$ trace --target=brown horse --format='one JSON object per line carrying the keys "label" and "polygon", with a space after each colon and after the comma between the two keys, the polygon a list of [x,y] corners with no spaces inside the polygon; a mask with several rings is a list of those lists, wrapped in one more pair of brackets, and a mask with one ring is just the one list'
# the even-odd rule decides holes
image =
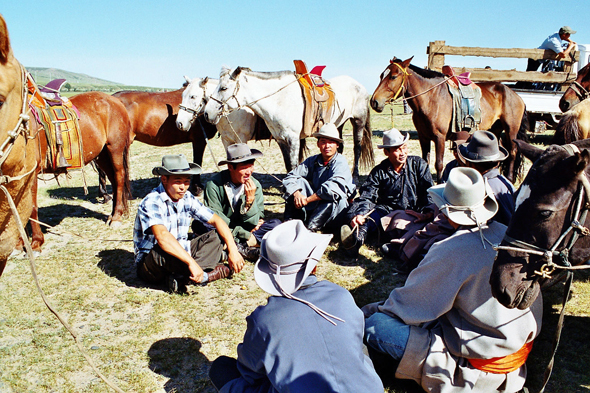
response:
{"label": "brown horse", "polygon": [[27,99],[26,71],[22,65],[14,58],[5,21],[0,14],[0,186],[8,192],[16,207],[18,217],[13,216],[6,193],[0,191],[0,276],[5,268],[7,260],[20,238],[16,220],[26,224],[33,210],[33,188],[36,184],[35,170],[38,161],[37,146],[33,138],[33,133],[27,120],[30,115]]}
{"label": "brown horse", "polygon": [[552,143],[561,145],[590,137],[590,100],[583,100],[564,113],[560,120],[553,138]]}
{"label": "brown horse", "polygon": [[[176,125],[176,119],[179,107],[182,101],[182,94],[185,88],[173,91],[156,93],[136,91],[121,91],[114,94],[126,107],[131,124],[130,135],[130,141],[136,140],[154,146],[171,146],[184,143],[192,143],[193,151],[193,161],[201,166],[205,148],[207,143],[205,136],[209,139],[215,136],[217,130],[216,126],[204,121],[199,117],[187,132],[179,130]],[[193,176],[191,190],[196,192],[196,186],[200,186],[200,176]]]}
{"label": "brown horse", "polygon": [[590,63],[589,63],[578,71],[576,79],[568,89],[564,93],[559,103],[559,107],[562,112],[565,112],[571,109],[577,104],[590,97]]}
{"label": "brown horse", "polygon": [[[429,162],[430,148],[430,141],[434,141],[436,155],[435,168],[439,180],[443,169],[444,142],[453,138],[449,130],[453,115],[453,101],[442,73],[419,68],[410,64],[412,58],[403,61],[394,58],[382,74],[380,82],[371,99],[371,107],[378,112],[382,112],[385,105],[403,95],[413,111],[413,121],[417,130],[423,158]],[[486,82],[477,84],[481,89],[482,94],[481,105],[481,120],[480,129],[493,131],[511,155],[505,162],[504,173],[513,182],[519,169],[518,151],[511,141],[516,138],[525,139],[528,124],[524,102],[515,92],[500,83]]]}

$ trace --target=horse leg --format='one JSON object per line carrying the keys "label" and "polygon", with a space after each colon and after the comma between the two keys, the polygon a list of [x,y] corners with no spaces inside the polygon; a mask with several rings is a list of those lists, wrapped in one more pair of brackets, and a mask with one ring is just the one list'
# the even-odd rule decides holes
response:
{"label": "horse leg", "polygon": [[299,154],[300,142],[298,137],[286,136],[285,140],[277,141],[282,152],[287,172],[289,172],[295,168],[299,163]]}
{"label": "horse leg", "polygon": [[107,203],[112,200],[112,196],[107,192],[107,186],[106,182],[107,178],[105,172],[97,165],[95,161],[92,161],[93,165],[96,169],[98,173],[99,177],[98,195],[99,199],[102,199],[102,203]]}
{"label": "horse leg", "polygon": [[[360,132],[358,124],[356,123],[354,119],[350,119],[353,127],[353,148],[354,158],[352,175],[354,184],[358,184],[359,180],[359,165],[361,153],[362,137],[363,137],[362,132]],[[342,138],[342,132],[344,124],[337,129],[339,129],[341,140]],[[345,145],[342,142],[341,146]]]}
{"label": "horse leg", "polygon": [[435,168],[437,176],[437,184],[440,183],[441,176],[443,171],[443,165],[445,146],[445,140],[442,136],[438,136],[435,140],[435,153],[436,157],[435,164]]}
{"label": "horse leg", "polygon": [[[44,243],[44,235],[41,228],[39,222],[37,196],[38,188],[38,184],[35,176],[35,181],[33,181],[31,189],[32,203],[32,208],[30,218],[32,219],[29,221],[31,229],[31,247],[33,251],[35,257],[39,256],[41,252],[41,247]],[[19,236],[15,249],[19,254],[25,251],[23,239]],[[25,228],[27,223],[22,223],[25,224]]]}
{"label": "horse leg", "polygon": [[106,223],[114,228],[120,227],[123,216],[127,211],[127,201],[130,195],[130,191],[128,169],[128,150],[124,149],[123,153],[114,154],[112,147],[107,147],[100,153],[96,159],[97,163],[104,171],[112,184],[113,190],[113,206],[111,214]]}
{"label": "horse leg", "polygon": [[[192,142],[193,154],[193,162],[202,167],[204,152],[207,142],[203,137],[197,140]],[[204,187],[201,181],[201,174],[197,175],[191,176],[191,183],[189,189],[193,195],[200,195]]]}
{"label": "horse leg", "polygon": [[430,159],[431,143],[430,139],[426,138],[423,134],[423,133],[418,132],[418,136],[422,154],[422,158],[427,161],[428,164],[430,164]]}

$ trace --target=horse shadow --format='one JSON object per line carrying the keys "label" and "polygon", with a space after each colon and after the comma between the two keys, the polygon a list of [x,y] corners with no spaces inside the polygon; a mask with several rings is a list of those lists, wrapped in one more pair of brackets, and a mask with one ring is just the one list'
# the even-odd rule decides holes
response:
{"label": "horse shadow", "polygon": [[[41,221],[46,224],[52,226],[57,226],[66,218],[70,217],[93,218],[97,220],[106,222],[108,215],[77,205],[72,205],[65,203],[63,204],[41,207],[39,207],[38,213]],[[46,233],[47,228],[41,227],[42,231]]]}
{"label": "horse shadow", "polygon": [[208,376],[208,371],[211,363],[207,357],[200,352],[201,346],[201,342],[189,337],[165,338],[153,343],[147,352],[149,359],[149,365],[150,370],[163,376],[170,379],[164,385],[164,392],[193,392],[214,393],[216,390],[210,382]]}

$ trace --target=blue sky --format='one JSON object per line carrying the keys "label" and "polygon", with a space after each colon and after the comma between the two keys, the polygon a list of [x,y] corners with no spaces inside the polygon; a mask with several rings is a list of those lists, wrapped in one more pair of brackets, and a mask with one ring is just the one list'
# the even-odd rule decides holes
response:
{"label": "blue sky", "polygon": [[[544,39],[563,25],[568,25],[578,32],[572,37],[576,42],[590,44],[590,29],[587,22],[590,12],[590,0],[553,1],[533,0],[460,1],[353,1],[349,0],[331,1],[232,1],[228,0],[190,1],[181,0],[167,1],[41,1],[6,1],[0,8],[0,12],[6,19],[15,56],[26,66],[59,68],[125,84],[173,88],[182,86],[184,74],[190,77],[218,77],[221,66],[246,66],[257,71],[293,70],[292,59],[302,59],[311,67],[321,64],[328,66],[323,74],[328,78],[344,74],[354,77],[371,92],[377,86],[380,74],[393,56],[404,58],[414,56],[413,64],[424,67],[427,62],[426,48],[431,40],[446,40],[448,45],[461,46],[532,48],[539,46]],[[525,69],[527,60],[449,57],[447,63],[458,66],[491,66],[498,69]]]}

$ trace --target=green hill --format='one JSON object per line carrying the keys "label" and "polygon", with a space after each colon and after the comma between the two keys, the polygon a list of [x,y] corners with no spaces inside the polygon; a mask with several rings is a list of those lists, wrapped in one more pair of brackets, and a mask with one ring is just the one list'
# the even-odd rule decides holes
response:
{"label": "green hill", "polygon": [[69,93],[78,93],[88,91],[101,91],[111,93],[121,90],[159,91],[170,90],[174,89],[165,89],[142,86],[132,86],[93,77],[85,74],[72,72],[54,68],[32,67],[27,67],[27,69],[33,77],[38,85],[44,85],[55,79],[66,79],[66,83],[62,88],[62,92],[65,96]]}

